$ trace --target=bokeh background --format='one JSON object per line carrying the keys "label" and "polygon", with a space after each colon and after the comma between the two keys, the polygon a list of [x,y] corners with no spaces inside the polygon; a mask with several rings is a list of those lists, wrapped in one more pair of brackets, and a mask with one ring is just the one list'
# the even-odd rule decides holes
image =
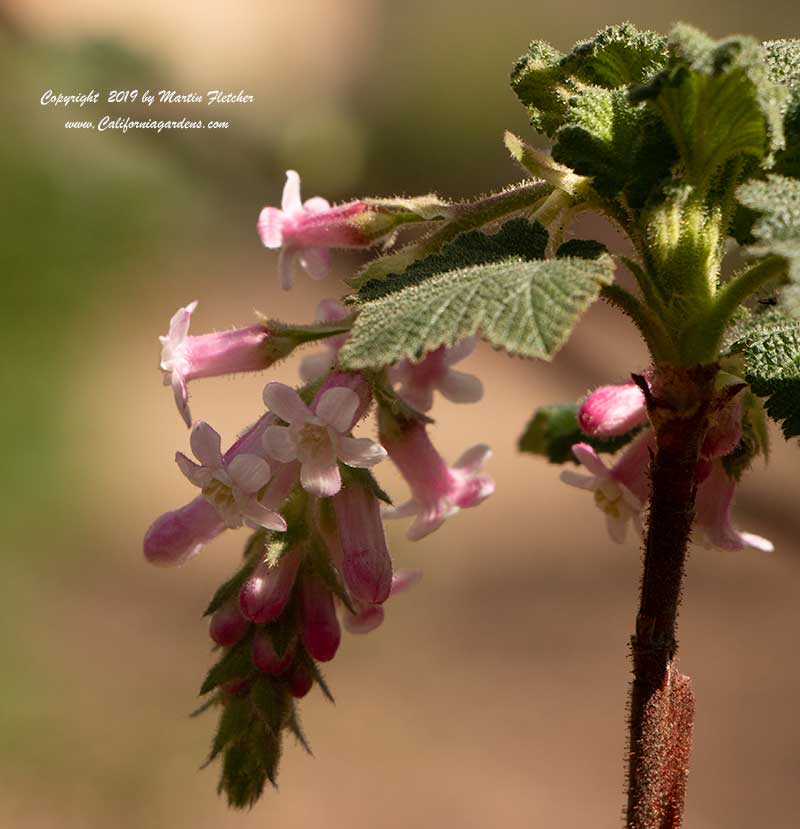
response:
{"label": "bokeh background", "polygon": [[[634,543],[613,546],[590,499],[558,483],[556,467],[515,453],[515,440],[536,405],[570,399],[643,366],[646,357],[626,322],[598,305],[552,365],[533,364],[480,349],[467,366],[484,377],[487,399],[473,407],[438,406],[435,439],[449,459],[480,440],[493,444],[497,494],[479,509],[463,513],[430,538],[412,546],[398,524],[389,528],[395,561],[426,571],[416,591],[392,601],[384,627],[367,637],[349,637],[326,672],[338,701],[333,707],[315,690],[301,705],[314,759],[288,741],[279,787],[248,814],[231,813],[215,795],[216,769],[199,772],[213,722],[187,718],[210,657],[202,610],[214,588],[235,566],[244,537],[230,533],[178,572],[152,569],[141,558],[141,536],[152,518],[193,495],[171,460],[188,438],[157,370],[158,340],[175,308],[198,298],[195,332],[248,323],[255,307],[277,318],[308,320],[319,298],[343,291],[336,277],[321,286],[303,279],[289,296],[278,289],[274,255],[261,249],[253,226],[260,207],[278,201],[286,167],[302,171],[306,196],[437,192],[453,198],[502,186],[518,177],[500,142],[504,127],[527,134],[526,118],[506,84],[510,65],[534,36],[566,48],[611,21],[664,30],[681,18],[721,36],[741,29],[767,39],[800,35],[800,9],[795,2],[580,2],[325,0],[210,2],[8,0],[0,5],[0,262],[2,605],[0,632],[0,826],[26,829],[237,827],[614,827],[621,812],[628,637],[633,623],[640,560]],[[685,825],[690,829],[798,826],[799,734],[797,640],[800,588],[797,448],[776,440],[769,470],[760,466],[743,485],[736,512],[740,525],[774,539],[775,554],[692,551],[681,619],[681,668],[693,677],[699,707]],[[45,88],[71,93],[91,89],[246,89],[257,102],[219,111],[233,126],[218,133],[114,134],[63,130],[63,121],[83,114],[38,106]],[[229,438],[259,414],[263,375],[194,383],[192,409]],[[93,108],[89,117],[141,111],[105,105]],[[380,478],[397,497],[405,488],[389,469]],[[358,266],[355,256],[341,255],[339,277]],[[292,383],[296,361],[270,375]]]}

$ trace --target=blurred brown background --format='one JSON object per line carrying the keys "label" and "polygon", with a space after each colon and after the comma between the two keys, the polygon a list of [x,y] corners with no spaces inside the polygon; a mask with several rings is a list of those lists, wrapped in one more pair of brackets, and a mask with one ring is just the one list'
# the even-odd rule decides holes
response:
{"label": "blurred brown background", "polygon": [[[230,533],[180,571],[156,570],[143,563],[139,541],[151,518],[194,495],[170,460],[188,437],[157,371],[158,340],[176,307],[198,298],[195,333],[249,322],[254,308],[298,322],[309,318],[319,298],[343,291],[334,277],[321,286],[303,278],[290,296],[278,291],[274,256],[261,248],[254,230],[259,208],[278,201],[286,167],[300,169],[307,197],[437,190],[451,198],[500,186],[518,176],[500,143],[504,127],[527,133],[526,117],[506,85],[510,65],[534,36],[566,48],[604,25],[630,18],[637,26],[666,30],[674,20],[686,19],[719,36],[743,29],[765,39],[800,35],[800,9],[795,2],[580,2],[311,0],[220,3],[18,0],[1,6],[0,237],[3,455],[0,734],[0,826],[24,829],[179,827],[546,827],[615,827],[621,810],[627,656],[640,563],[635,545],[613,546],[590,499],[558,483],[558,469],[515,453],[515,440],[535,405],[570,399],[643,366],[644,354],[626,323],[603,307],[593,309],[552,367],[509,359],[484,348],[465,366],[483,376],[488,395],[478,407],[438,406],[435,439],[450,460],[473,442],[493,444],[497,495],[417,545],[405,541],[400,523],[389,527],[396,563],[425,569],[422,585],[390,603],[384,628],[365,638],[348,637],[327,674],[338,701],[334,708],[315,691],[301,706],[315,759],[288,741],[279,792],[270,792],[250,814],[230,813],[215,794],[216,769],[199,772],[213,721],[186,717],[211,656],[201,612],[212,591],[234,566],[244,537]],[[695,680],[698,714],[686,819],[687,829],[795,828],[800,750],[797,647],[800,589],[797,448],[776,440],[772,462],[748,476],[736,508],[739,525],[773,538],[776,554],[693,552],[681,620],[683,669]],[[38,106],[44,89],[71,93],[91,89],[246,89],[257,103],[217,110],[233,127],[218,133],[114,134],[63,130],[63,121],[84,113]],[[229,439],[261,412],[262,376],[194,383],[192,409]],[[135,107],[103,105],[90,114],[142,114]],[[397,497],[405,488],[389,469],[380,478]],[[292,383],[296,362],[272,375]],[[339,276],[358,263],[343,254]]]}

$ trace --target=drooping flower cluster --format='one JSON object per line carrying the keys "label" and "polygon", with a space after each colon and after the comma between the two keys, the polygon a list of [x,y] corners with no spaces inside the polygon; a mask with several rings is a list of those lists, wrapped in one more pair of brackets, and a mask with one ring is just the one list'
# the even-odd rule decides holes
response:
{"label": "drooping flower cluster", "polygon": [[[649,498],[650,489],[649,466],[656,449],[654,431],[649,427],[645,397],[640,387],[634,382],[600,387],[588,396],[579,409],[578,420],[583,431],[590,437],[605,438],[619,436],[638,428],[644,427],[611,467],[607,467],[596,451],[587,443],[574,444],[574,457],[592,474],[588,475],[566,469],[560,474],[563,481],[573,486],[593,491],[596,504],[606,515],[609,534],[615,542],[624,542],[628,523],[632,522],[641,533],[641,513]],[[709,426],[700,449],[700,459],[694,472],[697,483],[696,520],[699,540],[706,546],[733,551],[749,548],[772,552],[773,546],[770,541],[754,534],[734,529],[731,516],[736,482],[726,470],[723,459],[736,449],[742,436],[742,386],[729,386],[720,391],[710,413]]]}
{"label": "drooping flower cluster", "polygon": [[[275,724],[260,736],[253,763],[272,780],[281,730],[286,728],[301,736],[292,700],[303,696],[317,683],[328,693],[317,664],[332,660],[341,645],[341,625],[353,633],[367,633],[382,624],[386,599],[417,582],[419,571],[394,571],[382,519],[415,515],[408,537],[415,540],[429,534],[462,508],[476,506],[494,491],[494,481],[480,469],[491,454],[485,445],[473,446],[451,468],[433,446],[423,413],[431,408],[435,390],[454,402],[474,402],[482,396],[480,380],[450,368],[474,349],[474,338],[432,351],[417,362],[403,361],[379,376],[337,370],[337,354],[347,338],[349,311],[335,300],[324,300],[317,310],[317,324],[292,328],[271,322],[220,333],[191,336],[187,333],[196,302],[179,309],[171,319],[168,334],[162,338],[161,368],[187,426],[193,458],[179,451],[175,460],[181,472],[201,493],[194,500],[157,518],[145,535],[144,554],[153,564],[178,565],[187,562],[222,531],[247,526],[254,530],[240,571],[218,591],[210,606],[210,637],[223,651],[203,687],[228,709],[245,704],[256,708],[250,732],[259,733],[264,720]],[[334,207],[318,197],[301,203],[297,173],[288,172],[281,210],[264,208],[257,224],[264,246],[281,249],[280,266],[283,287],[290,288],[295,261],[316,278],[326,275],[330,247],[365,247],[380,239],[389,224],[379,219],[364,223],[375,210],[362,201]],[[187,382],[199,378],[266,369],[302,343],[320,339],[325,350],[304,360],[299,370],[306,385],[297,390],[278,382],[268,382],[262,393],[266,411],[224,452],[220,435],[206,421],[192,422],[188,404]],[[411,500],[398,507],[381,508],[383,494],[369,471],[389,456],[410,486]],[[380,442],[352,433],[377,402]],[[233,746],[217,742],[211,754],[224,753],[222,786],[231,794]],[[400,415],[382,401],[400,398],[406,407]]]}

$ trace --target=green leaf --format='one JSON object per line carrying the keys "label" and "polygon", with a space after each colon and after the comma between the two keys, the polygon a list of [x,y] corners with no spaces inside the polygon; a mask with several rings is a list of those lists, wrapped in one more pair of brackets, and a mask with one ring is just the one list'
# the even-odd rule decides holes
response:
{"label": "green leaf", "polygon": [[739,201],[745,206],[759,215],[752,227],[752,234],[758,242],[749,249],[756,255],[776,254],[785,258],[789,266],[790,277],[796,281],[800,281],[800,180],[777,175],[769,175],[766,180],[753,180],[740,187],[737,193]]}
{"label": "green leaf", "polygon": [[519,58],[511,73],[511,87],[528,110],[533,127],[539,132],[543,132],[551,136],[564,122],[567,110],[566,99],[571,91],[567,85],[567,79],[561,65],[564,55],[544,41],[534,41],[530,45],[526,54]]}
{"label": "green leaf", "polygon": [[752,324],[748,333],[730,348],[732,352],[742,352],[745,360],[744,376],[755,395],[766,398],[765,407],[769,416],[781,425],[784,435],[787,439],[800,436],[800,321],[782,316],[777,312],[765,314],[758,324]]}
{"label": "green leaf", "polygon": [[292,698],[284,683],[262,675],[254,684],[250,692],[249,698],[253,708],[270,733],[278,737],[288,718],[292,703]]}
{"label": "green leaf", "polygon": [[445,219],[452,218],[452,205],[442,200],[434,193],[430,193],[417,197],[367,198],[363,200],[369,205],[391,214],[408,214],[421,220],[428,221],[438,219]]}
{"label": "green leaf", "polygon": [[722,458],[722,462],[729,476],[738,482],[746,470],[751,466],[754,459],[760,455],[768,457],[769,442],[764,413],[764,408],[758,397],[749,390],[744,390],[742,402],[742,436],[738,445],[731,453]]}
{"label": "green leaf", "polygon": [[702,189],[707,187],[718,170],[732,158],[750,157],[769,165],[775,152],[784,146],[782,112],[786,99],[786,89],[771,79],[763,49],[759,43],[749,38],[739,37],[716,42],[692,27],[680,23],[673,31],[669,39],[670,59],[667,68],[652,80],[631,92],[630,99],[635,102],[646,101],[660,115],[670,132],[680,155],[686,182]]}
{"label": "green leaf", "polygon": [[507,256],[517,256],[527,259],[543,259],[549,236],[541,224],[528,222],[524,219],[514,219],[505,223],[497,233],[490,235],[476,229],[461,234],[452,241],[442,247],[441,251],[407,265],[391,278],[370,280],[360,288],[356,299],[362,302],[373,300],[425,281],[432,275],[473,265],[491,262]]}
{"label": "green leaf", "polygon": [[776,157],[774,171],[787,176],[800,177],[800,40],[779,40],[767,42],[763,46],[771,79],[788,89],[788,99],[785,106],[784,117],[784,129],[786,140],[786,146]]}
{"label": "green leaf", "polygon": [[201,768],[206,768],[224,749],[229,743],[242,737],[247,733],[251,726],[252,713],[250,701],[247,696],[230,696],[225,699],[217,730],[207,759]]}
{"label": "green leaf", "polygon": [[404,358],[416,359],[442,345],[450,346],[476,332],[492,345],[521,356],[550,359],[563,344],[583,311],[597,298],[602,285],[612,282],[615,264],[607,254],[593,260],[569,257],[541,261],[545,237],[541,226],[514,219],[492,237],[476,231],[462,236],[439,253],[418,263],[401,276],[385,282],[365,286],[360,295],[362,305],[349,339],[339,354],[339,363],[347,369],[384,367]]}
{"label": "green leaf", "polygon": [[631,441],[639,431],[637,427],[623,435],[610,438],[599,438],[586,435],[581,429],[577,417],[579,408],[577,404],[543,406],[537,409],[518,442],[519,451],[545,456],[550,463],[562,464],[569,462],[578,464],[571,451],[572,446],[577,443],[587,443],[601,453],[614,453]]}

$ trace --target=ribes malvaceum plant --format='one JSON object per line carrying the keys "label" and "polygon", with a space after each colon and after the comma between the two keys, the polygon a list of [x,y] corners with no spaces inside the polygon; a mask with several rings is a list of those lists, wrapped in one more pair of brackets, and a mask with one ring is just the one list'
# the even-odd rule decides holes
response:
{"label": "ribes malvaceum plant", "polygon": [[[616,385],[603,385],[577,404],[539,408],[518,441],[520,449],[568,466],[561,479],[591,492],[615,541],[624,542],[629,522],[643,536],[644,564],[639,607],[630,644],[634,676],[630,692],[626,822],[635,829],[677,827],[681,823],[694,715],[691,681],[676,669],[676,618],[689,539],[720,550],[772,550],[770,541],[735,528],[730,513],[737,483],[767,446],[766,416],[778,422],[787,440],[800,436],[800,41],[758,42],[745,36],[716,41],[685,24],[666,37],[624,25],[605,29],[567,54],[535,41],[512,70],[511,85],[551,148],[546,152],[507,132],[505,144],[526,178],[475,201],[452,203],[436,196],[364,198],[333,206],[320,197],[302,201],[298,173],[288,172],[281,208],[265,207],[256,223],[263,246],[278,250],[277,270],[285,290],[305,271],[313,280],[326,277],[332,248],[376,248],[377,256],[350,278],[343,297],[321,303],[315,322],[293,325],[265,319],[246,328],[207,335],[188,334],[195,302],[177,311],[162,342],[161,368],[188,426],[194,460],[178,452],[177,466],[201,492],[192,502],[157,519],[145,537],[145,555],[156,564],[183,564],[226,528],[251,527],[242,566],[215,594],[207,610],[218,655],[200,690],[220,718],[208,761],[221,758],[221,789],[234,807],[251,806],[276,776],[285,731],[305,745],[297,704],[315,684],[330,695],[318,665],[336,654],[343,626],[355,634],[380,625],[388,597],[411,585],[419,573],[393,569],[382,520],[410,517],[409,538],[422,539],[463,508],[478,506],[495,488],[484,468],[491,450],[480,443],[449,464],[431,442],[435,394],[470,404],[482,398],[481,380],[454,367],[480,339],[515,356],[550,360],[589,305],[599,298],[619,309],[642,334],[651,358]],[[187,383],[198,377],[266,369],[304,344],[319,341],[322,349],[303,360],[298,388],[267,382],[263,409],[242,413],[243,424],[258,419],[224,452],[217,431],[190,418]],[[606,216],[630,240],[624,255],[570,234],[573,218],[587,210]],[[394,507],[370,470],[388,457],[411,489],[408,500]],[[352,434],[372,412],[379,441]],[[615,279],[625,269],[632,277],[630,290]],[[401,243],[407,225],[424,231]]]}

